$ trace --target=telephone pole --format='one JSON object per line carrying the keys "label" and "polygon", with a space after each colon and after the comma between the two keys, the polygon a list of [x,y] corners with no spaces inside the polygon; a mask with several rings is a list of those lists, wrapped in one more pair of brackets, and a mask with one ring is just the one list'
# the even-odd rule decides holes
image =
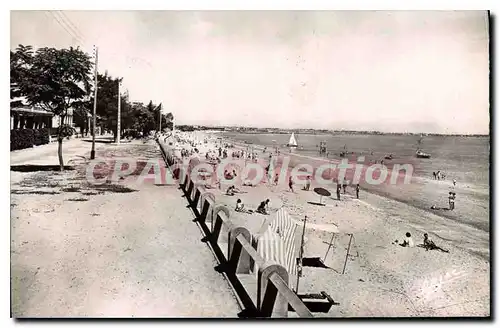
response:
{"label": "telephone pole", "polygon": [[161,126],[162,122],[162,111],[161,113],[162,107],[161,108],[162,104],[160,102],[159,109],[159,130],[158,130],[161,134],[162,130]]}
{"label": "telephone pole", "polygon": [[117,138],[116,143],[119,144],[120,144],[121,120],[121,103],[120,86],[121,82],[122,81],[118,80],[118,105],[117,124]]}
{"label": "telephone pole", "polygon": [[96,122],[96,114],[97,100],[98,78],[98,48],[94,46],[95,48],[95,55],[94,76],[95,77],[94,96],[93,113],[92,118],[93,122],[92,135],[92,146],[90,158],[95,160],[95,144]]}

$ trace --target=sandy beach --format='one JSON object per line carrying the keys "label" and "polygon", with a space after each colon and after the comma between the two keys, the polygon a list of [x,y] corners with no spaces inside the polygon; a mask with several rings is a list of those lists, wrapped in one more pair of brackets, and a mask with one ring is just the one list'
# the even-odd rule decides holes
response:
{"label": "sandy beach", "polygon": [[[451,186],[424,179],[418,186],[404,185],[387,193],[401,193],[412,198],[414,202],[406,202],[384,197],[382,192],[362,190],[359,199],[355,199],[353,189],[349,188],[339,201],[333,197],[323,197],[324,206],[313,205],[319,201],[319,196],[312,191],[303,191],[297,185],[294,192],[289,191],[286,184],[275,186],[263,183],[253,187],[237,186],[243,193],[227,197],[224,187],[211,189],[218,203],[227,205],[233,212],[231,218],[236,224],[245,226],[255,233],[266,219],[265,215],[234,212],[235,200],[240,197],[249,209],[255,209],[262,200],[270,199],[271,218],[279,208],[284,207],[297,222],[307,215],[308,224],[336,227],[339,232],[333,237],[333,247],[325,259],[328,244],[332,239],[332,233],[306,227],[305,257],[321,257],[330,269],[304,267],[304,277],[300,279],[299,293],[309,293],[328,292],[340,305],[332,307],[329,313],[315,315],[320,316],[362,317],[367,316],[488,316],[490,299],[489,236],[485,226],[475,225],[468,221],[460,222],[460,216],[478,214],[483,209],[466,209],[456,207],[457,218],[450,218],[414,205],[433,197],[432,192],[446,191]],[[409,248],[396,245],[395,240],[402,241],[406,232],[410,232],[416,244],[422,244],[424,232],[439,246],[448,249],[449,253],[417,247]],[[460,190],[461,204],[474,201],[474,197],[489,196],[469,190]],[[197,134],[196,140],[210,139],[203,150],[217,150],[217,136]],[[267,166],[266,156],[259,152],[259,165]],[[344,275],[342,273],[351,234],[351,244]],[[242,146],[228,150],[228,154]],[[200,151],[199,158],[204,159],[204,154]],[[311,189],[317,186],[313,180]]]}

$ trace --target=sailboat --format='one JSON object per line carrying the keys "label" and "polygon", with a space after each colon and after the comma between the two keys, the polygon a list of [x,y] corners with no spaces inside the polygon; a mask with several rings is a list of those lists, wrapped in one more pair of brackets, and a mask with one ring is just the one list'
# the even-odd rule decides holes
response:
{"label": "sailboat", "polygon": [[[417,158],[424,158],[428,159],[431,158],[431,155],[428,153],[423,152],[420,148],[420,147],[418,147],[415,154]],[[424,137],[422,133],[420,137],[420,138],[417,143],[418,145],[419,146],[422,144]]]}
{"label": "sailboat", "polygon": [[287,145],[287,147],[292,148],[290,149],[295,148],[295,150],[298,146],[297,139],[296,141],[295,135],[293,132],[292,135],[290,137],[289,141]]}

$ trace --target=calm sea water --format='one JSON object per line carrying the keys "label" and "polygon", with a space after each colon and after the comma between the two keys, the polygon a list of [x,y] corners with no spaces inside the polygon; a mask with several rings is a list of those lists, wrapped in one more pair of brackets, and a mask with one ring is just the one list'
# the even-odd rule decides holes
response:
{"label": "calm sea water", "polygon": [[[414,165],[414,175],[432,178],[432,172],[439,170],[445,173],[450,180],[455,178],[462,183],[467,183],[482,188],[489,188],[489,175],[490,137],[482,137],[429,136],[423,138],[419,146],[419,136],[369,135],[295,135],[301,148],[297,150],[298,154],[320,157],[318,145],[322,141],[326,142],[330,158],[340,159],[339,155],[345,146],[348,152],[355,152],[349,156],[352,161],[361,154],[370,162],[383,159],[385,155],[393,154],[393,161],[384,160],[387,166],[397,163],[410,163]],[[282,134],[249,134],[230,132],[223,132],[224,137],[239,141],[246,141],[258,145],[272,147],[277,144],[282,145],[288,142],[290,135]],[[433,156],[429,159],[422,159],[414,157],[417,147]]]}

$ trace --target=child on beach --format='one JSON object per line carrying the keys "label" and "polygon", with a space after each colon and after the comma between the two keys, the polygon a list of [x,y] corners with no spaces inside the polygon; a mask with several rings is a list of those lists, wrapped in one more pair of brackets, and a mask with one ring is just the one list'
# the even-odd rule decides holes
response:
{"label": "child on beach", "polygon": [[402,244],[400,244],[400,246],[405,247],[414,247],[415,245],[410,233],[408,231],[405,236],[406,236]]}
{"label": "child on beach", "polygon": [[356,198],[359,199],[359,195],[360,187],[358,183],[356,186]]}
{"label": "child on beach", "polygon": [[244,210],[244,205],[241,200],[242,199],[238,199],[236,203],[235,211],[239,212],[243,212]]}

